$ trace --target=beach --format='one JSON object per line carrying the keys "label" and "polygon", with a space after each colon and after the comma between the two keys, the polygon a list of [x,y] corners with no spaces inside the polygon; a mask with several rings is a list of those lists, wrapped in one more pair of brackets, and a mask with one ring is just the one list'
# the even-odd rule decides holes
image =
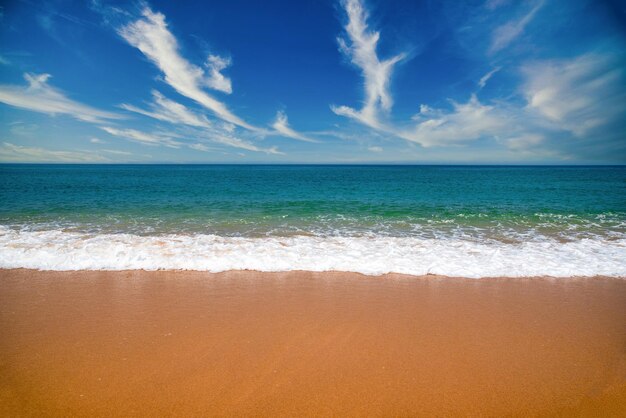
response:
{"label": "beach", "polygon": [[626,2],[573,0],[397,1],[370,0],[230,1],[21,1],[0,2],[0,403],[0,418],[9,417],[526,417],[626,417]]}
{"label": "beach", "polygon": [[367,276],[354,273],[293,271],[281,273],[238,271],[218,273],[183,271],[42,271],[17,269],[0,271],[0,416],[155,416],[246,415],[299,416],[328,415],[515,416],[623,416],[626,412],[626,282],[621,278],[499,278],[477,279],[397,275]]}

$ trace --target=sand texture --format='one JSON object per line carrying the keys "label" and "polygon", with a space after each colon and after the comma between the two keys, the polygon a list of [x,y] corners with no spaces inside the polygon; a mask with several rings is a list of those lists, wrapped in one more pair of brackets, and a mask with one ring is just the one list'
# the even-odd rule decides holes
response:
{"label": "sand texture", "polygon": [[20,269],[0,271],[0,416],[321,416],[626,416],[626,280],[603,278],[581,279],[464,279],[391,275],[375,277],[347,273],[167,272],[124,271],[120,272],[43,272]]}

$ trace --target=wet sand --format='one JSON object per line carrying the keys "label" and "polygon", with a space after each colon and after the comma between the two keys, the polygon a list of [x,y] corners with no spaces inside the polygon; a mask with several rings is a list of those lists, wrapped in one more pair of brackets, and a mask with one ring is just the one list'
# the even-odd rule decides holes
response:
{"label": "wet sand", "polygon": [[161,272],[42,272],[18,269],[0,271],[0,416],[102,416],[311,415],[446,416],[455,415],[626,416],[626,279],[463,279],[390,275],[375,278],[351,273]]}

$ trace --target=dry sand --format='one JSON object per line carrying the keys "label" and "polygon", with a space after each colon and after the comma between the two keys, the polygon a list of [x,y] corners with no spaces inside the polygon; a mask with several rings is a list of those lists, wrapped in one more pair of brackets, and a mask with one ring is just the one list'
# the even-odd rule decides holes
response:
{"label": "dry sand", "polygon": [[96,416],[317,415],[442,416],[457,415],[626,416],[626,279],[462,279],[390,275],[373,278],[351,273],[164,272],[42,272],[19,269],[0,271],[0,416]]}

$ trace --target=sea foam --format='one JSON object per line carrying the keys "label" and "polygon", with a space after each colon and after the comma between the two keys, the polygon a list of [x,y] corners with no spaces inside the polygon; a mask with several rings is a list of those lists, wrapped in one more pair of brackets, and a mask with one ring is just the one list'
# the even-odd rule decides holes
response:
{"label": "sea foam", "polygon": [[432,274],[478,278],[497,276],[514,277],[547,275],[558,277],[600,275],[626,277],[626,239],[585,238],[564,243],[553,239],[535,240],[519,243],[508,243],[494,240],[444,239],[429,239],[413,237],[358,236],[346,237],[328,236],[254,237],[228,237],[205,234],[175,234],[152,236],[128,234],[94,234],[56,230],[35,231],[13,229],[0,225],[0,268],[28,268],[48,270],[75,270],[176,269],[218,272],[229,270],[287,271],[294,270],[325,271],[347,271],[376,275],[392,272],[417,275]]}

